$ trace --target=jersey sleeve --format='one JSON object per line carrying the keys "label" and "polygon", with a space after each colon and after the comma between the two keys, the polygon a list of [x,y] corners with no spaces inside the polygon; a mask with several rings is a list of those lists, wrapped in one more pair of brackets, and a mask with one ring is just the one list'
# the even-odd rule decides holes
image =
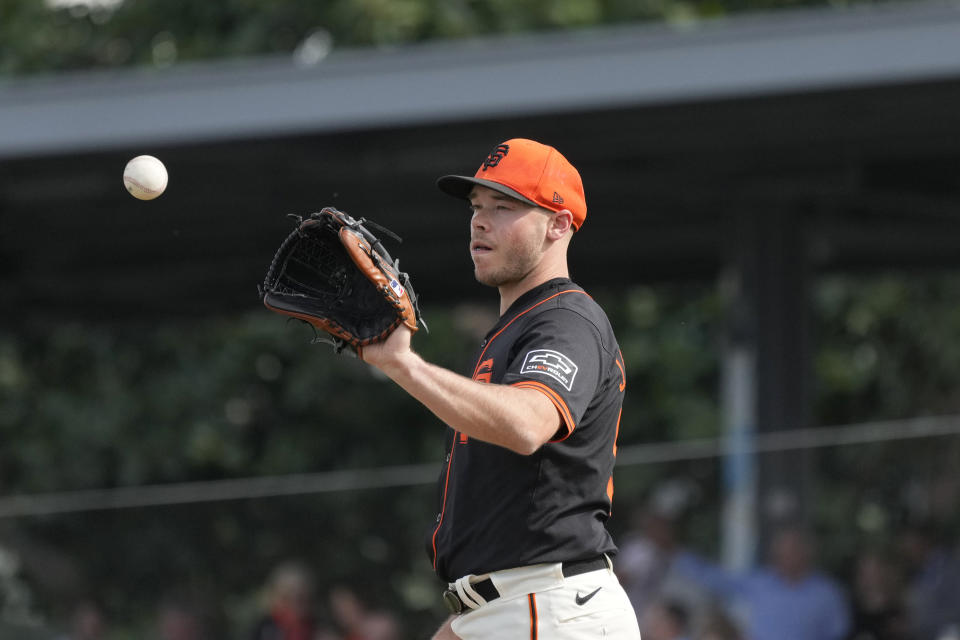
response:
{"label": "jersey sleeve", "polygon": [[573,432],[596,393],[603,369],[604,351],[598,330],[590,321],[573,311],[566,309],[552,309],[539,314],[525,330],[523,339],[517,342],[501,383],[522,388],[534,389],[548,397],[557,409],[564,425],[551,441],[563,440]]}

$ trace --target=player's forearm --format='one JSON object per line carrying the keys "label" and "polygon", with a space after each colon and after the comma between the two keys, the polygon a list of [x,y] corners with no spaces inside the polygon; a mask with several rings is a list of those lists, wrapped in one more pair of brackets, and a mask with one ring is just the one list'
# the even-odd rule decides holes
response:
{"label": "player's forearm", "polygon": [[470,437],[502,446],[524,455],[532,454],[553,435],[559,427],[559,416],[548,400],[538,392],[501,385],[480,383],[446,369],[425,361],[412,351],[407,356],[383,369],[390,378],[429,409],[441,420],[454,429]]}

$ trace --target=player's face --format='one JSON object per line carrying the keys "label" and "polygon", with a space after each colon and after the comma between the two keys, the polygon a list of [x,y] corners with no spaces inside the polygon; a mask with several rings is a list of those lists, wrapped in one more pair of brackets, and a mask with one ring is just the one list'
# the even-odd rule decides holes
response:
{"label": "player's face", "polygon": [[489,286],[500,287],[522,281],[537,266],[543,254],[547,216],[544,210],[529,205],[486,187],[478,186],[473,189],[470,198],[472,214],[470,251],[478,281]]}

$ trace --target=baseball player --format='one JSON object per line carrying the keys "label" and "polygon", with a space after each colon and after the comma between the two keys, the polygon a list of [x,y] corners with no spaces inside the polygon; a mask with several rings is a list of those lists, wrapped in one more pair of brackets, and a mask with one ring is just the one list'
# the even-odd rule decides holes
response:
{"label": "baseball player", "polygon": [[554,148],[529,139],[510,139],[494,148],[472,177],[447,175],[437,181],[441,191],[470,202],[470,252],[477,280],[500,291],[500,318],[480,345],[474,367],[468,378],[422,360],[410,347],[411,330],[401,325],[386,341],[363,348],[362,359],[384,372],[449,426],[445,461],[439,482],[439,508],[427,540],[427,550],[436,573],[448,584],[443,599],[451,613],[433,640],[639,639],[637,616],[612,570],[611,557],[617,550],[604,524],[610,514],[613,491],[612,475],[625,381],[623,360],[605,312],[568,276],[567,251],[572,238],[583,226],[587,211],[580,173]]}

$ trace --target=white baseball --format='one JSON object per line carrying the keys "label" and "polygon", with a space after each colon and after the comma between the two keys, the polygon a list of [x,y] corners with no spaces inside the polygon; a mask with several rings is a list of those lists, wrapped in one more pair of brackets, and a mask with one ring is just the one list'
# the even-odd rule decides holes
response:
{"label": "white baseball", "polygon": [[156,198],[164,192],[168,182],[168,175],[165,167],[162,162],[155,157],[148,155],[140,155],[130,160],[125,167],[123,174],[123,182],[129,193],[140,200],[151,200]]}

